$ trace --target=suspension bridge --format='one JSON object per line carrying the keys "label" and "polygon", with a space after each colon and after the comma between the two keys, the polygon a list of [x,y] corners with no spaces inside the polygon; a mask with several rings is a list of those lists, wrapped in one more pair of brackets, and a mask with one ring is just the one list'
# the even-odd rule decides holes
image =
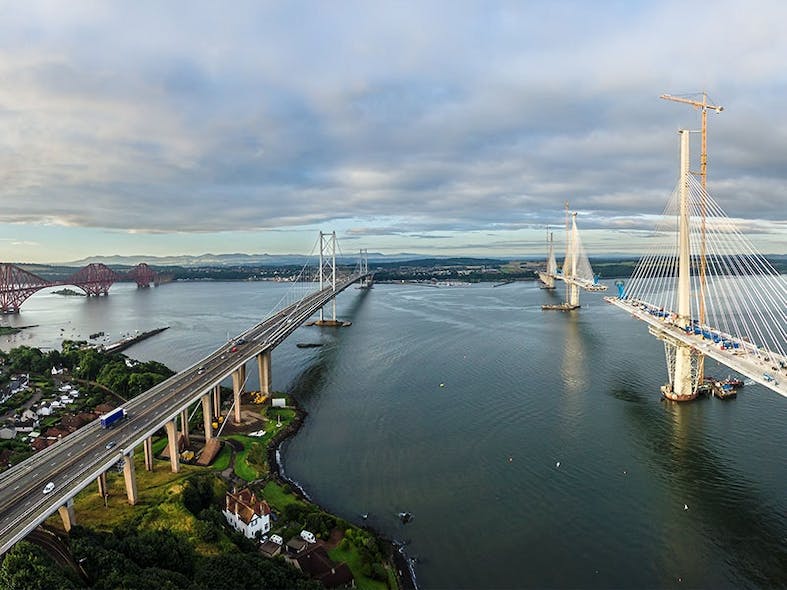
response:
{"label": "suspension bridge", "polygon": [[7,263],[0,263],[0,313],[18,313],[23,302],[38,291],[49,287],[70,285],[75,286],[83,290],[87,296],[107,295],[112,284],[118,281],[133,281],[141,288],[145,288],[157,282],[159,276],[145,263],[139,264],[126,273],[119,273],[101,263],[92,263],[80,269],[62,281],[50,281],[25,270],[16,265]]}
{"label": "suspension bridge", "polygon": [[586,252],[582,244],[576,222],[577,212],[569,213],[568,203],[566,203],[566,252],[562,269],[558,269],[555,257],[551,233],[549,239],[546,272],[539,272],[539,278],[546,288],[554,288],[554,280],[564,281],[566,288],[565,302],[558,304],[547,304],[541,306],[543,310],[553,310],[568,311],[580,308],[580,290],[595,292],[606,291],[608,286],[599,283],[598,276],[594,274]]}
{"label": "suspension bridge", "polygon": [[685,401],[696,398],[704,379],[704,358],[709,357],[787,398],[787,282],[753,246],[689,170],[689,130],[680,130],[680,176],[656,231],[663,239],[647,254],[641,258],[628,282],[617,281],[618,296],[605,298],[608,302],[647,324],[651,334],[663,341],[667,363],[668,382],[662,388],[662,394],[670,400]]}
{"label": "suspension bridge", "polygon": [[[351,285],[359,282],[364,289],[371,287],[372,274],[368,270],[366,252],[362,251],[357,265],[351,269],[337,267],[337,234],[319,232],[319,256],[310,255],[291,287],[263,320],[218,346],[213,352],[172,377],[135,397],[122,406],[125,417],[107,430],[96,420],[0,474],[0,554],[7,550],[55,512],[59,512],[67,531],[77,522],[73,499],[75,495],[95,481],[101,496],[107,495],[106,470],[122,462],[128,502],[133,505],[138,501],[134,459],[135,448],[142,447],[147,471],[153,469],[152,436],[163,428],[167,435],[169,457],[172,471],[180,471],[179,444],[189,440],[190,418],[201,408],[205,448],[216,445],[218,433],[214,432],[213,421],[241,423],[241,401],[247,381],[247,363],[257,364],[261,394],[271,394],[271,353],[283,340],[319,311],[320,325],[339,325],[334,304],[332,319],[323,318],[323,307]],[[221,383],[229,377],[232,382],[232,402],[226,412],[227,420],[221,420],[223,408]]]}

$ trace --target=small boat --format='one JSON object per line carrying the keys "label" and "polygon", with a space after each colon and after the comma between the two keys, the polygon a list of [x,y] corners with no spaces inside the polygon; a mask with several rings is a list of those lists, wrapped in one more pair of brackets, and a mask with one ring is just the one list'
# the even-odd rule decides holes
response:
{"label": "small boat", "polygon": [[301,348],[311,348],[320,347],[324,345],[321,343],[298,343],[297,342],[296,347]]}
{"label": "small boat", "polygon": [[398,516],[403,524],[405,524],[411,521],[413,517],[411,513],[407,512],[400,512],[399,511]]}

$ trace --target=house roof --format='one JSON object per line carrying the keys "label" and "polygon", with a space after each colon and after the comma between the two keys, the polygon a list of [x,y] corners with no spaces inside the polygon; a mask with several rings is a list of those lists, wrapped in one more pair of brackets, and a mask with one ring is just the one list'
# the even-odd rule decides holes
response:
{"label": "house roof", "polygon": [[334,563],[329,557],[325,548],[321,544],[315,546],[311,549],[295,558],[301,570],[306,573],[311,577],[320,581],[328,588],[332,588],[343,585],[349,584],[353,579],[352,573],[346,563],[343,562],[338,564]]}
{"label": "house roof", "polygon": [[269,540],[264,543],[262,543],[259,549],[261,553],[269,557],[272,557],[276,555],[281,551],[282,547],[281,545],[270,540]]}
{"label": "house roof", "polygon": [[269,506],[265,500],[258,500],[253,491],[248,488],[244,488],[239,492],[228,492],[226,496],[226,509],[230,512],[237,514],[241,521],[248,525],[252,521],[255,515],[258,516],[270,515],[271,511]]}

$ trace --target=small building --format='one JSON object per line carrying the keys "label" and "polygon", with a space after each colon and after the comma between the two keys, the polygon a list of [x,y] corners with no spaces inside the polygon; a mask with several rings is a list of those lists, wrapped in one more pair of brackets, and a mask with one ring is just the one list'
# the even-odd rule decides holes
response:
{"label": "small building", "polygon": [[9,440],[15,438],[17,431],[16,427],[12,425],[2,425],[0,428],[0,439]]}
{"label": "small building", "polygon": [[309,543],[305,540],[299,536],[290,539],[287,543],[286,548],[288,553],[292,555],[298,555],[302,553],[309,547]]}
{"label": "small building", "polygon": [[260,545],[259,551],[263,556],[271,558],[276,556],[280,554],[282,550],[282,543],[277,543],[271,539],[269,539]]}
{"label": "small building", "polygon": [[258,535],[267,533],[271,526],[270,521],[271,509],[265,500],[258,500],[253,491],[248,488],[244,488],[239,492],[227,492],[225,499],[225,508],[223,512],[229,524],[249,538],[254,538]]}
{"label": "small building", "polygon": [[309,546],[312,548],[289,560],[313,579],[320,581],[327,588],[347,587],[353,585],[353,576],[347,564],[343,562],[338,564],[331,560],[325,548],[322,544]]}
{"label": "small building", "polygon": [[38,419],[38,414],[33,410],[27,407],[22,413],[20,417],[20,422],[34,421]]}

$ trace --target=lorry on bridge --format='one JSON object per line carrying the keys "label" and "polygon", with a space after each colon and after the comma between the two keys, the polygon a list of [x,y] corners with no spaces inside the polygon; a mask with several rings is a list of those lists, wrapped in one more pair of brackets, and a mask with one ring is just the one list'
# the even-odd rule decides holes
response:
{"label": "lorry on bridge", "polygon": [[123,419],[127,414],[125,408],[118,408],[110,412],[104,414],[100,416],[100,421],[102,428],[109,428],[115,423]]}

